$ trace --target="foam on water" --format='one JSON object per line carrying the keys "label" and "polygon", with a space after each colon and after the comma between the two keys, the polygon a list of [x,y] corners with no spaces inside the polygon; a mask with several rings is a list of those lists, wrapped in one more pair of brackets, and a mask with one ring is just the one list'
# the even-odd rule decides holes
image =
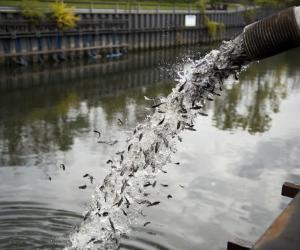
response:
{"label": "foam on water", "polygon": [[224,42],[218,50],[213,50],[201,59],[186,64],[182,71],[178,71],[177,85],[167,97],[151,100],[147,100],[155,111],[151,116],[146,117],[145,121],[137,126],[128,140],[123,152],[119,152],[112,160],[110,173],[106,177],[101,185],[96,188],[90,207],[86,214],[83,223],[70,235],[71,246],[67,249],[117,249],[121,236],[130,232],[130,227],[141,222],[143,208],[158,205],[160,201],[152,200],[148,192],[151,186],[155,184],[156,175],[164,171],[162,167],[171,162],[171,157],[176,151],[176,143],[181,140],[178,134],[184,129],[194,130],[193,125],[194,119],[200,115],[205,115],[203,109],[206,102],[221,92],[224,80],[233,74],[237,75],[241,70],[241,66],[245,64],[244,55],[241,46],[241,38],[239,37],[233,41]]}

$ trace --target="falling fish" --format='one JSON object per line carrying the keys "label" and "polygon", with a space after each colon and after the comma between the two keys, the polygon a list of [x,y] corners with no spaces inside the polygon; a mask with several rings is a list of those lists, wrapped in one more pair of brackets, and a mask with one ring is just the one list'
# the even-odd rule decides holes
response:
{"label": "falling fish", "polygon": [[115,233],[115,230],[116,232],[114,225],[114,224],[111,219],[110,217],[109,220],[111,227]]}
{"label": "falling fish", "polygon": [[92,131],[97,134],[98,134],[98,140],[101,136],[101,132],[100,132],[97,130]]}
{"label": "falling fish", "polygon": [[157,181],[154,181],[152,184],[153,189],[156,185]]}
{"label": "falling fish", "polygon": [[142,132],[139,136],[139,140],[140,142],[143,137],[143,134]]}
{"label": "falling fish", "polygon": [[155,147],[155,153],[157,153],[159,148],[159,142],[156,142]]}
{"label": "falling fish", "polygon": [[147,187],[153,185],[149,182],[146,182],[144,185],[144,187]]}
{"label": "falling fish", "polygon": [[144,227],[145,227],[151,223],[149,220],[148,222],[146,222],[144,223]]}
{"label": "falling fish", "polygon": [[120,119],[118,119],[118,120],[121,126],[122,125],[124,124],[122,120]]}
{"label": "falling fish", "polygon": [[124,215],[127,216],[127,213],[122,209],[121,209]]}
{"label": "falling fish", "polygon": [[204,116],[208,116],[208,114],[207,113],[199,112],[199,115]]}
{"label": "falling fish", "polygon": [[95,238],[91,238],[87,243],[88,244],[95,241]]}
{"label": "falling fish", "polygon": [[154,206],[160,204],[160,201],[156,201],[152,203],[150,202],[151,203],[147,205],[147,207]]}
{"label": "falling fish", "polygon": [[162,125],[165,119],[165,115],[162,120],[158,123],[158,125]]}
{"label": "falling fish", "polygon": [[83,185],[78,187],[80,189],[86,189],[87,187],[87,185]]}
{"label": "falling fish", "polygon": [[84,221],[87,220],[87,219],[90,215],[90,211],[85,214],[83,219]]}
{"label": "falling fish", "polygon": [[166,104],[163,102],[161,103],[159,103],[151,106],[152,108],[156,108],[162,105],[162,104]]}
{"label": "falling fish", "polygon": [[181,92],[184,88],[184,87],[187,82],[187,80],[180,86],[178,91]]}
{"label": "falling fish", "polygon": [[94,241],[93,244],[99,244],[103,243],[103,240],[96,240],[98,241]]}
{"label": "falling fish", "polygon": [[103,212],[102,215],[104,217],[108,216],[110,214],[107,212]]}
{"label": "falling fish", "polygon": [[62,170],[65,171],[65,165],[64,164],[60,164],[60,168],[64,169]]}

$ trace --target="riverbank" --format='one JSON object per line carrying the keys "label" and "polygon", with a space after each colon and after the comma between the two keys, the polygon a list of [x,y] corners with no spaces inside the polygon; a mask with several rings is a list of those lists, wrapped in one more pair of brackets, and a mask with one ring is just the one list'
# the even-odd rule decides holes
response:
{"label": "riverbank", "polygon": [[[113,10],[95,9],[77,9],[76,13],[79,19],[75,28],[68,30],[58,30],[55,22],[47,21],[33,22],[24,18],[21,12],[16,8],[9,8],[0,10],[0,63],[26,65],[32,63],[42,63],[46,61],[58,62],[68,60],[76,60],[77,58],[88,57],[95,59],[120,57],[130,51],[155,49],[194,44],[205,44],[231,38],[241,32],[242,28],[250,22],[268,15],[273,11],[258,8],[249,19],[248,10],[234,11],[208,11],[202,14],[197,11],[187,10],[132,10],[117,9]],[[210,30],[204,22],[205,17],[214,22],[222,24],[223,29]]]}

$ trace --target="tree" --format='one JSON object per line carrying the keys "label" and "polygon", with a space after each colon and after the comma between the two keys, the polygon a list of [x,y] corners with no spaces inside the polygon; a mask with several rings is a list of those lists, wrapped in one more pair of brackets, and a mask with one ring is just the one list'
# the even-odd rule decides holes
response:
{"label": "tree", "polygon": [[76,21],[80,19],[75,15],[74,9],[73,7],[69,7],[62,1],[56,1],[56,2],[49,5],[51,12],[51,13],[53,17],[56,21],[57,25],[59,29],[70,29],[75,27],[76,25]]}
{"label": "tree", "polygon": [[23,16],[29,19],[33,20],[40,19],[45,16],[40,3],[39,0],[22,0],[21,7],[21,11]]}

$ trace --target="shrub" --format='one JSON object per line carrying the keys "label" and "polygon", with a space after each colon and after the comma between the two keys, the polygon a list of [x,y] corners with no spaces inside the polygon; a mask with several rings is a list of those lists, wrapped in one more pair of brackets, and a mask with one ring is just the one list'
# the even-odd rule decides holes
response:
{"label": "shrub", "polygon": [[80,20],[79,19],[75,14],[74,9],[73,7],[69,7],[62,1],[56,1],[56,2],[49,5],[52,17],[55,19],[58,28],[63,30],[64,29],[70,29],[75,27],[76,25],[76,21]]}
{"label": "shrub", "polygon": [[31,20],[40,19],[44,17],[44,13],[40,2],[38,1],[40,0],[22,0],[21,5],[21,11],[23,16]]}

